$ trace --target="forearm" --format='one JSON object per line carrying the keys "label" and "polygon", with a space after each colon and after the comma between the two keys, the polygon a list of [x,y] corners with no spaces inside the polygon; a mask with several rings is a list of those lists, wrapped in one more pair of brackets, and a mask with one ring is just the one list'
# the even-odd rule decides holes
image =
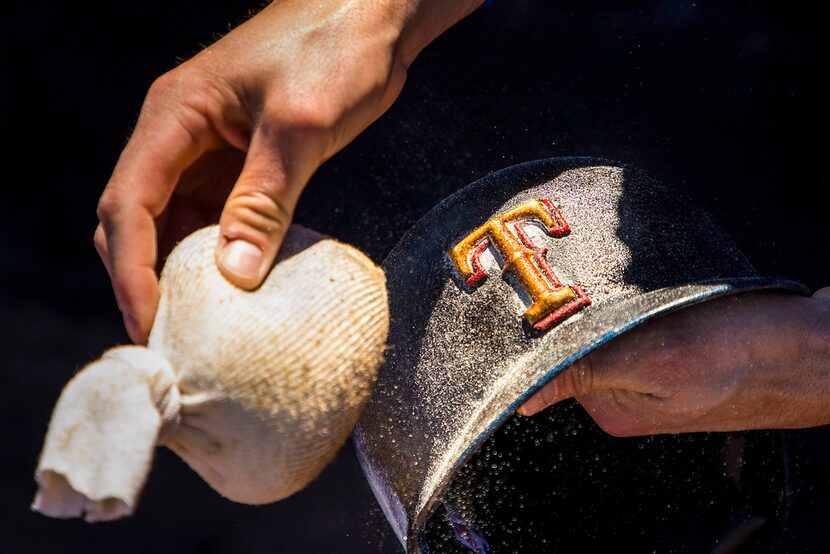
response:
{"label": "forearm", "polygon": [[401,38],[398,51],[398,58],[401,63],[408,67],[419,53],[432,41],[452,26],[472,12],[482,4],[485,0],[382,0],[390,5],[401,26]]}
{"label": "forearm", "polygon": [[[481,5],[485,0],[321,0],[311,3],[301,0],[274,0],[255,18],[260,20],[270,17],[285,18],[287,14],[293,29],[324,40],[341,39],[364,42],[380,42],[394,47],[396,60],[407,68],[428,44]],[[260,45],[264,41],[280,40],[280,37],[259,37]]]}

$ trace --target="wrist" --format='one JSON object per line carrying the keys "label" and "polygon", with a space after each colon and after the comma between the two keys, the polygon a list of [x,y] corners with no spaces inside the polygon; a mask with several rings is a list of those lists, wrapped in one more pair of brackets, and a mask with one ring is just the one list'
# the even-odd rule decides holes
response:
{"label": "wrist", "polygon": [[400,31],[400,38],[396,54],[397,62],[408,68],[420,52],[431,42],[455,24],[478,8],[485,0],[384,0],[398,19]]}
{"label": "wrist", "polygon": [[816,298],[792,297],[788,303],[791,307],[789,314],[781,318],[781,334],[775,341],[781,345],[781,356],[776,359],[779,378],[774,385],[775,395],[779,400],[780,409],[777,417],[782,419],[780,427],[793,428],[806,428],[830,423],[830,298]]}
{"label": "wrist", "polygon": [[830,424],[830,297],[818,294],[809,299],[809,308],[806,313],[806,318],[803,345],[804,343],[803,367],[808,379],[815,384],[813,398],[816,417],[816,425]]}

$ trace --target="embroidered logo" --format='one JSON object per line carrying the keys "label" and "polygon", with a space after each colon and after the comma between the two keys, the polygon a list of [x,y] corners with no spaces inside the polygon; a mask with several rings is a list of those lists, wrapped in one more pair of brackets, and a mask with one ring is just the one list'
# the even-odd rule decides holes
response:
{"label": "embroidered logo", "polygon": [[562,283],[546,260],[547,248],[535,245],[524,226],[535,220],[543,224],[547,235],[557,238],[567,237],[571,230],[563,216],[551,200],[541,199],[529,201],[498,216],[476,229],[452,248],[448,253],[450,259],[464,281],[472,287],[480,286],[488,276],[487,270],[482,266],[481,255],[491,243],[504,260],[503,271],[511,273],[534,302],[523,314],[528,323],[535,329],[544,331],[591,304],[591,300],[578,285]]}

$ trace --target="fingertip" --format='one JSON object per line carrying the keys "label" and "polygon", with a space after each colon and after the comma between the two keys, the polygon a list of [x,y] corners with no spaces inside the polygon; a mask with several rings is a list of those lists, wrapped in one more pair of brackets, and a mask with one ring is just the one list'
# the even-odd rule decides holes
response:
{"label": "fingertip", "polygon": [[112,280],[117,303],[122,314],[125,327],[131,340],[137,344],[146,344],[154,320],[159,301],[160,292],[158,286],[158,281],[154,271],[148,268],[135,268],[129,274],[124,268],[120,268],[115,274]]}
{"label": "fingertip", "polygon": [[520,415],[531,416],[555,404],[572,396],[568,383],[569,374],[565,373],[555,376],[543,386],[520,407],[519,411]]}
{"label": "fingertip", "polygon": [[523,405],[518,408],[517,411],[518,414],[525,417],[534,415],[535,411],[532,410],[528,407],[523,404]]}
{"label": "fingertip", "polygon": [[156,309],[158,303],[157,298],[146,298],[142,304],[138,305],[133,305],[126,309],[122,309],[123,322],[126,330],[130,338],[135,344],[142,345],[146,344],[154,321]]}
{"label": "fingertip", "polygon": [[145,342],[144,338],[144,334],[140,325],[133,315],[129,313],[124,313],[123,316],[124,325],[131,340],[136,344],[142,344]]}

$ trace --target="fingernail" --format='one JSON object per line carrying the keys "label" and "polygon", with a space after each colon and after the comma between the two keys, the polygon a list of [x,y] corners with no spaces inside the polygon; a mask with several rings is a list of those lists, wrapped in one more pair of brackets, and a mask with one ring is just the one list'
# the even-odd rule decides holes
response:
{"label": "fingernail", "polygon": [[263,254],[262,250],[250,243],[242,240],[235,240],[230,242],[224,247],[219,260],[225,270],[232,274],[244,279],[252,279],[258,276]]}

